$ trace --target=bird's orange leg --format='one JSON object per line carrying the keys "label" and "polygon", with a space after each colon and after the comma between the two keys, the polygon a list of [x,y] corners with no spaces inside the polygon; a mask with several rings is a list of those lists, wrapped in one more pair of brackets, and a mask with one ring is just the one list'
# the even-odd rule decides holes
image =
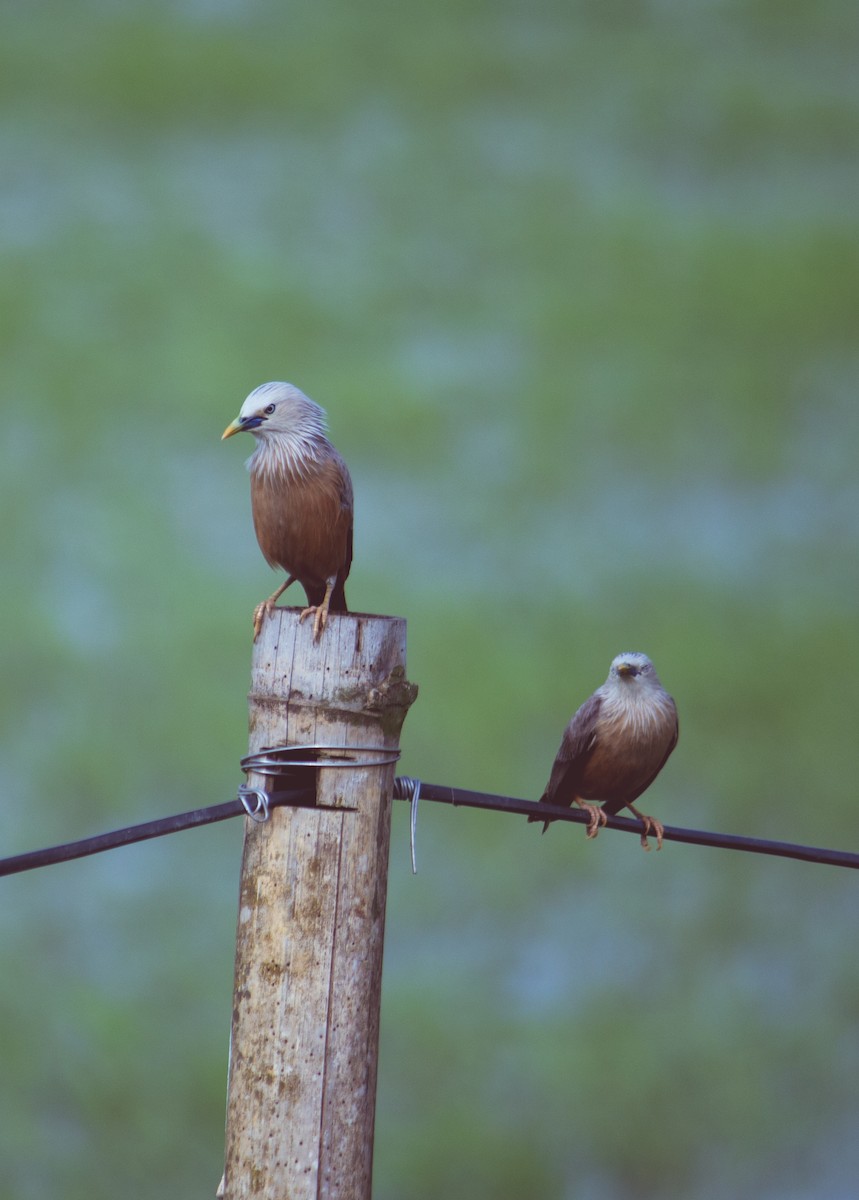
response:
{"label": "bird's orange leg", "polygon": [[253,640],[256,641],[262,626],[263,621],[265,617],[270,616],[276,605],[276,602],[287,588],[295,581],[295,577],[290,575],[284,583],[266,600],[257,605],[254,611],[253,618],[254,635]]}
{"label": "bird's orange leg", "polygon": [[627,806],[643,824],[644,828],[641,838],[641,843],[643,848],[649,852],[650,846],[647,840],[648,833],[654,833],[657,839],[657,850],[661,850],[663,844],[664,828],[663,824],[656,819],[640,812],[632,803],[628,803]]}
{"label": "bird's orange leg", "polygon": [[327,580],[325,593],[322,603],[317,606],[309,606],[302,611],[299,620],[301,624],[307,616],[314,615],[313,630],[313,642],[318,642],[327,624],[328,613],[331,597],[336,580],[336,576],[332,576]]}
{"label": "bird's orange leg", "polygon": [[597,837],[601,826],[607,825],[607,816],[601,807],[588,803],[575,795],[574,802],[588,813],[589,819],[587,830],[587,837],[590,839]]}

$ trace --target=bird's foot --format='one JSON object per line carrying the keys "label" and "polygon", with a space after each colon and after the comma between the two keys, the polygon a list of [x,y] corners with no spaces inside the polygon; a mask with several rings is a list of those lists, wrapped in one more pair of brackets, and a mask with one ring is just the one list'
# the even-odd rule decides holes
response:
{"label": "bird's foot", "polygon": [[328,615],[328,605],[324,603],[317,606],[310,606],[302,610],[300,615],[299,622],[303,623],[304,619],[309,616],[313,616],[313,640],[316,644],[320,639],[322,633],[326,627]]}
{"label": "bird's foot", "polygon": [[318,642],[327,624],[330,601],[337,576],[333,576],[327,580],[324,597],[320,606],[312,605],[304,609],[300,616],[300,624],[308,615],[313,615],[314,619],[313,626],[313,642]]}
{"label": "bird's foot", "polygon": [[261,630],[264,619],[270,617],[276,606],[274,598],[272,597],[258,604],[254,610],[253,619],[253,626],[254,632],[253,639],[254,643],[257,639]]}
{"label": "bird's foot", "polygon": [[598,836],[600,828],[607,824],[607,816],[601,807],[578,800],[578,804],[588,813],[587,839],[592,839]]}
{"label": "bird's foot", "polygon": [[652,833],[656,836],[657,844],[657,851],[662,849],[664,833],[664,827],[661,822],[651,817],[643,817],[644,830],[641,836],[641,843],[644,849],[650,851],[650,846],[647,839],[648,833]]}
{"label": "bird's foot", "polygon": [[296,580],[291,574],[284,583],[266,600],[257,605],[254,611],[253,618],[254,635],[253,642],[257,640],[265,617],[270,617],[276,606],[276,602],[287,588]]}
{"label": "bird's foot", "polygon": [[657,850],[661,850],[663,843],[664,831],[664,827],[662,823],[656,819],[641,812],[631,804],[627,805],[643,824],[643,831],[640,838],[642,847],[648,852],[651,848],[648,840],[648,834],[654,834],[657,840]]}

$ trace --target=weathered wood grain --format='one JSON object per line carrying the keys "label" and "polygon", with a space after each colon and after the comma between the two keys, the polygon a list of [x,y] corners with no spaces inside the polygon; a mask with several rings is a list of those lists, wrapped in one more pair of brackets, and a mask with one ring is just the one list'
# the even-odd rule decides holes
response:
{"label": "weathered wood grain", "polygon": [[[252,1197],[256,1200],[370,1200],[380,996],[393,765],[320,770],[316,809],[276,809],[266,824],[246,823],[238,921],[228,1103],[224,1194],[228,1200]],[[405,682],[405,620],[357,614],[333,614],[319,644],[312,643],[312,621],[298,622],[298,609],[279,609],[264,624],[254,649],[250,698],[250,751],[284,743],[398,747],[401,724],[417,689]],[[252,785],[265,786],[264,778],[251,776]]]}

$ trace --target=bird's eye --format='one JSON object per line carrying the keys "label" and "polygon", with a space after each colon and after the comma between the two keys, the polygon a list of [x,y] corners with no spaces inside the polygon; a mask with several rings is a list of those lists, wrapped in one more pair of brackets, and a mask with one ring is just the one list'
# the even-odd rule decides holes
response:
{"label": "bird's eye", "polygon": [[266,415],[271,415],[275,410],[275,404],[270,404],[263,410]]}

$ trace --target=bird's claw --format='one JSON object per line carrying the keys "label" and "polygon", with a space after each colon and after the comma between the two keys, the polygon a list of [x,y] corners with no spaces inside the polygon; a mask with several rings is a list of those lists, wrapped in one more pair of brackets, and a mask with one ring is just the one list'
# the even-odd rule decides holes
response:
{"label": "bird's claw", "polygon": [[253,641],[256,642],[262,627],[263,622],[266,617],[270,617],[272,612],[276,606],[272,598],[258,604],[254,610],[253,619],[253,628],[254,630]]}
{"label": "bird's claw", "polygon": [[657,850],[661,850],[663,844],[664,828],[661,822],[649,816],[643,814],[639,814],[643,824],[644,828],[640,838],[642,847],[649,852],[651,848],[647,839],[649,834],[652,833],[656,836],[657,842]]}
{"label": "bird's claw", "polygon": [[316,606],[310,606],[302,610],[298,623],[303,623],[305,617],[313,615],[313,639],[314,643],[318,642],[327,624],[327,607],[325,604]]}
{"label": "bird's claw", "polygon": [[607,816],[603,809],[598,806],[582,802],[581,807],[588,813],[589,819],[587,829],[587,838],[592,839],[598,836],[600,828],[607,824]]}

